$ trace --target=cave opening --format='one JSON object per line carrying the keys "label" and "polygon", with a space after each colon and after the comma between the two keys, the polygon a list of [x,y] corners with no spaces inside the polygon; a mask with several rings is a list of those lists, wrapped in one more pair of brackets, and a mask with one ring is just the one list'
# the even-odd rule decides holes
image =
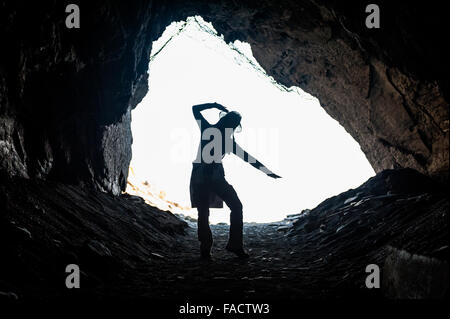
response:
{"label": "cave opening", "polygon": [[[270,222],[280,220],[303,209],[312,208],[327,198],[358,186],[375,174],[359,145],[343,127],[325,112],[316,98],[296,87],[287,88],[270,77],[254,58],[249,44],[237,40],[228,44],[216,32],[213,25],[196,16],[180,22],[173,22],[153,44],[149,66],[149,91],[140,104],[133,110],[131,126],[133,135],[132,156],[126,192],[141,196],[150,204],[166,210],[196,218],[196,210],[190,208],[189,183],[192,162],[196,154],[200,133],[191,112],[193,104],[217,102],[241,113],[243,130],[234,136],[239,144],[283,179],[274,180],[254,169],[235,156],[226,156],[223,161],[227,180],[234,186],[244,206],[244,222]],[[213,209],[210,218],[211,223],[228,222],[227,206],[223,209]],[[218,110],[207,110],[202,113],[211,124],[220,119]]]}
{"label": "cave opening", "polygon": [[[156,313],[173,310],[188,300],[218,304],[228,301],[267,300],[273,317],[281,317],[276,309],[293,309],[302,299],[338,299],[382,301],[386,298],[445,298],[448,294],[448,197],[446,187],[433,179],[448,179],[448,81],[443,81],[448,60],[441,35],[446,20],[444,7],[430,6],[414,7],[401,2],[382,2],[381,29],[366,29],[364,7],[341,1],[192,1],[82,1],[81,6],[81,28],[66,29],[64,5],[53,1],[4,3],[1,12],[5,46],[0,73],[0,244],[3,260],[0,266],[0,300],[22,303],[32,299],[46,304],[108,300],[142,301]],[[235,186],[244,205],[245,221],[275,221],[271,223],[248,223],[243,227],[244,247],[251,257],[246,261],[238,259],[226,249],[231,226],[211,225],[214,242],[211,260],[198,260],[201,255],[196,223],[146,204],[141,197],[124,194],[133,149],[131,185],[139,178],[155,189],[149,200],[164,207],[188,206],[188,180],[199,136],[191,111],[192,104],[216,101],[243,113],[243,131],[236,135],[243,147],[284,179],[274,181],[231,155],[225,160],[227,179]],[[182,21],[165,40],[153,46],[152,62],[149,66],[152,42],[160,37],[167,24],[198,14],[211,21],[227,42],[207,41],[212,32],[201,32],[189,39],[198,44],[180,45],[188,30]],[[68,265],[78,265],[82,289],[68,289]],[[353,188],[365,180],[354,159],[360,159],[372,174],[359,145],[377,174],[359,187]],[[379,265],[380,289],[367,289],[368,269]],[[228,221],[228,208],[212,213],[211,222]],[[321,197],[327,199],[304,215],[300,210],[314,207]],[[212,122],[218,119],[217,111],[204,115]],[[150,72],[150,92],[143,103],[136,108],[148,91],[148,73]],[[290,86],[297,85],[320,100],[316,99]],[[277,221],[291,213],[298,213],[282,221]]]}

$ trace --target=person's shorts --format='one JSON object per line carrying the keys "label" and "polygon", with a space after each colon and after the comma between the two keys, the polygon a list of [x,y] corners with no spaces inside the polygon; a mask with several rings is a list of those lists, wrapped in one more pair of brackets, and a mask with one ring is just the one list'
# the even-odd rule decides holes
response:
{"label": "person's shorts", "polygon": [[217,185],[228,182],[225,181],[225,176],[223,166],[221,163],[206,164],[200,163],[193,163],[193,167],[190,182],[190,190],[191,206],[194,207],[204,206],[208,205],[209,208],[223,208],[223,200],[213,191],[215,183]]}

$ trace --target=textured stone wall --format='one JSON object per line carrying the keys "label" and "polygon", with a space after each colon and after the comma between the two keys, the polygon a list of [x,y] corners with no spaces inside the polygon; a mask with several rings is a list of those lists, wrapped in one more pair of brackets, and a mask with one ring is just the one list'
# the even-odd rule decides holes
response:
{"label": "textured stone wall", "polygon": [[151,24],[152,16],[151,3],[143,2],[126,3],[79,1],[81,13],[81,29],[69,29],[65,28],[65,3],[60,1],[24,2],[4,1],[1,5],[1,30],[4,43],[1,54],[0,79],[1,86],[0,115],[0,168],[12,175],[46,178],[90,186],[116,194],[125,188],[131,154],[132,137],[130,127],[130,112],[147,92],[147,71],[151,40]]}
{"label": "textured stone wall", "polygon": [[446,22],[443,9],[436,6],[413,6],[407,2],[378,2],[381,9],[381,30],[365,29],[365,3],[348,1],[178,1],[78,1],[81,11],[81,29],[67,29],[64,24],[66,3],[59,1],[0,1],[0,34],[3,42],[0,58],[0,169],[11,175],[46,178],[93,187],[116,194],[125,188],[131,152],[130,112],[147,92],[147,71],[152,41],[158,38],[168,24],[195,14],[201,15],[230,41],[237,39],[249,42],[258,61],[277,81],[288,86],[295,85],[318,97],[325,110],[334,118],[359,142],[369,161],[377,172],[386,168],[409,167],[442,180],[448,180],[448,64],[448,54],[442,34]]}

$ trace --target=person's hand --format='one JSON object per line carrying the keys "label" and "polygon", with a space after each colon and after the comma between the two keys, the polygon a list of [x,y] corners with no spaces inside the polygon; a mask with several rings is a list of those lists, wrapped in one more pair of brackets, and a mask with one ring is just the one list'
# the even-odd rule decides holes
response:
{"label": "person's hand", "polygon": [[216,103],[214,103],[215,107],[220,110],[227,113],[229,112],[227,108],[220,104]]}
{"label": "person's hand", "polygon": [[268,176],[273,178],[276,179],[281,178],[281,176],[279,176],[273,173],[269,173],[271,174],[268,174]]}

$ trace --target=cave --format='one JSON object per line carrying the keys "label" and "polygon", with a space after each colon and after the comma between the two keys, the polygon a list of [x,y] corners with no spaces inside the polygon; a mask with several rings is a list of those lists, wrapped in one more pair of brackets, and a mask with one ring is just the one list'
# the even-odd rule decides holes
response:
{"label": "cave", "polygon": [[[238,41],[227,44],[216,32],[213,25],[207,23],[200,17],[189,17],[186,21],[175,22],[168,26],[161,37],[152,44],[149,68],[149,89],[147,94],[131,113],[131,128],[133,137],[132,156],[126,192],[142,197],[155,206],[195,218],[197,214],[196,208],[190,209],[189,187],[192,163],[196,155],[200,133],[192,115],[192,106],[212,99],[242,114],[241,130],[234,135],[236,142],[265,165],[282,176],[282,180],[269,179],[258,170],[252,168],[236,156],[226,156],[222,161],[227,180],[235,189],[240,199],[245,205],[244,222],[270,222],[282,220],[290,213],[300,209],[314,207],[324,200],[349,189],[357,187],[375,174],[358,143],[333,119],[323,110],[318,100],[297,87],[284,87],[267,75],[254,58],[249,44]],[[212,209],[209,219],[210,223],[229,223],[227,208]],[[215,123],[221,118],[217,111],[211,109],[203,113],[208,122]],[[279,200],[260,201],[260,198],[271,198],[283,193]],[[253,184],[265,185],[255,192]]]}
{"label": "cave", "polygon": [[[247,299],[267,298],[289,300],[346,296],[361,298],[423,298],[448,296],[448,198],[444,190],[448,185],[449,155],[449,111],[448,50],[440,33],[446,26],[445,10],[439,4],[378,1],[381,17],[381,28],[366,28],[365,2],[319,1],[141,1],[128,3],[109,1],[96,2],[80,1],[80,28],[66,28],[66,4],[62,2],[1,1],[1,33],[4,45],[0,70],[0,245],[5,262],[0,267],[0,298],[14,300],[114,297],[122,296],[185,301],[183,296],[220,300],[224,296]],[[170,23],[197,15],[212,23],[227,43],[237,40],[249,43],[257,61],[274,80],[287,87],[296,86],[318,98],[324,110],[356,140],[377,174],[359,187],[331,197],[313,209],[301,212],[278,225],[249,225],[246,234],[258,260],[245,263],[224,257],[212,265],[204,266],[185,252],[196,251],[195,225],[172,214],[147,205],[141,198],[125,194],[132,146],[131,112],[148,92],[148,67],[152,45]],[[364,289],[365,268],[370,263],[382,267],[382,289]],[[64,284],[65,266],[78,263],[82,270],[82,289],[68,289]],[[259,247],[260,234],[267,234],[282,246]],[[415,285],[417,279],[429,283],[425,286]],[[195,289],[200,283],[207,287],[201,292]],[[218,225],[216,231],[223,235],[223,226]],[[202,277],[214,282],[206,285]]]}

